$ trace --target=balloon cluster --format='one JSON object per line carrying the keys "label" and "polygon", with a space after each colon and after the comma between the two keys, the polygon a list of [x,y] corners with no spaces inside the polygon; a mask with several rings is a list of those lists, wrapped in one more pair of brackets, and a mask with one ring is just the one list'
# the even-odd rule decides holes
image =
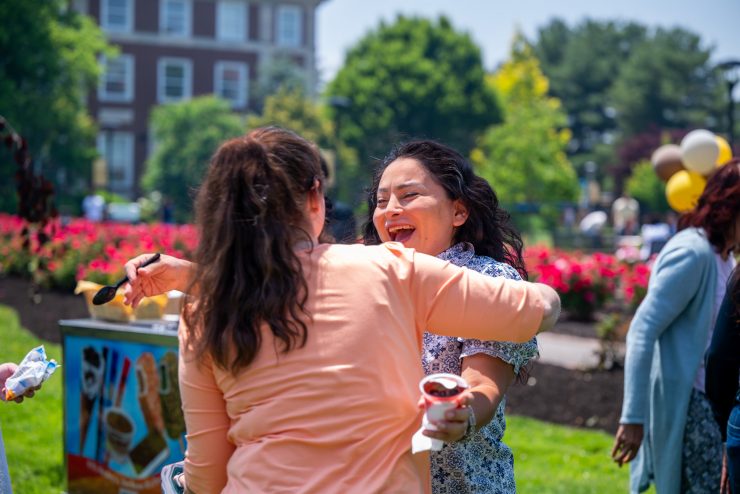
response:
{"label": "balloon cluster", "polygon": [[680,213],[690,211],[696,204],[705,186],[707,177],[732,158],[732,149],[725,139],[707,130],[699,129],[689,132],[682,140],[680,145],[670,144],[663,145],[653,152],[651,159],[654,170],[658,177],[666,183],[666,197],[671,208]]}

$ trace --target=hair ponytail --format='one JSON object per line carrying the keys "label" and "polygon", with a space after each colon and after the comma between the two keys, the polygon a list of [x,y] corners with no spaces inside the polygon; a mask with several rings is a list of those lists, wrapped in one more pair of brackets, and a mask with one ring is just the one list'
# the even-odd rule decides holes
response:
{"label": "hair ponytail", "polygon": [[300,260],[294,250],[295,243],[312,237],[304,228],[306,195],[321,174],[318,154],[314,146],[292,132],[273,127],[253,131],[245,137],[229,140],[219,148],[213,158],[196,200],[196,222],[201,232],[195,260],[198,265],[193,283],[197,283],[201,294],[197,303],[187,308],[184,317],[199,356],[208,353],[218,365],[235,372],[251,364],[262,345],[262,325],[266,324],[286,352],[305,344],[307,336],[306,320],[310,317],[305,308],[308,292]]}

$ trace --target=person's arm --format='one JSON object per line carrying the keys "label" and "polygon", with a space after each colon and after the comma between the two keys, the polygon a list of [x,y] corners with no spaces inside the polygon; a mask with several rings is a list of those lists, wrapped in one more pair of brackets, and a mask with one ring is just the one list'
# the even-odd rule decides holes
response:
{"label": "person's arm", "polygon": [[706,356],[706,395],[712,406],[716,421],[719,425],[724,443],[726,439],[726,432],[728,419],[734,404],[737,391],[740,368],[740,331],[732,300],[734,290],[728,289],[722,302],[718,315],[710,346]]}
{"label": "person's arm", "polygon": [[648,398],[648,382],[653,356],[655,343],[659,337],[683,311],[698,290],[700,279],[699,273],[707,269],[714,259],[707,256],[701,256],[695,250],[680,247],[673,247],[663,255],[651,274],[651,279],[647,294],[634,316],[627,335],[627,348],[625,360],[624,395],[622,413],[611,456],[620,466],[633,460],[641,445],[643,437],[643,427]]}
{"label": "person's arm", "polygon": [[195,263],[167,255],[162,255],[158,261],[145,267],[139,267],[155,254],[141,254],[125,263],[125,271],[129,281],[124,286],[124,303],[137,307],[143,298],[160,294],[173,290],[186,292],[190,295],[197,295],[197,287],[190,287],[195,267]]}
{"label": "person's arm", "polygon": [[560,300],[555,290],[544,284],[490,277],[411,250],[401,249],[391,244],[383,244],[397,256],[414,256],[410,259],[413,271],[410,281],[411,294],[416,312],[417,329],[421,335],[426,327],[435,334],[477,339],[522,342],[527,341],[540,331],[545,331],[554,326],[560,311]]}
{"label": "person's arm", "polygon": [[231,423],[226,410],[226,404],[222,393],[217,384],[213,371],[213,364],[209,358],[197,360],[192,356],[192,351],[185,343],[181,332],[179,367],[179,384],[187,434],[187,448],[184,471],[185,475],[185,484],[189,492],[200,494],[220,493],[227,482],[227,464],[235,448],[227,436]]}

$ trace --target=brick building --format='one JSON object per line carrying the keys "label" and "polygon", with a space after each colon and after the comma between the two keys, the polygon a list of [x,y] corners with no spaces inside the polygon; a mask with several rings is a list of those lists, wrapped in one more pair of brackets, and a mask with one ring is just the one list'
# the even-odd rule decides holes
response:
{"label": "brick building", "polygon": [[75,0],[74,7],[97,21],[111,43],[120,47],[120,57],[102,61],[106,69],[98,88],[88,99],[89,109],[99,126],[98,149],[107,164],[107,187],[111,191],[132,199],[139,194],[139,180],[153,145],[149,123],[151,109],[158,104],[185,100],[198,95],[215,94],[229,101],[235,111],[243,112],[252,107],[260,72],[278,57],[293,61],[304,77],[308,94],[314,93],[318,79],[315,58],[315,12],[321,0]]}

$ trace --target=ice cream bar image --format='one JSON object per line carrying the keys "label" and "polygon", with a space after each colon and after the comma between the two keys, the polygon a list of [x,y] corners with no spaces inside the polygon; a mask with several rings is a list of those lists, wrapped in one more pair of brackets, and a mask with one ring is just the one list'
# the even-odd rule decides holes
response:
{"label": "ice cream bar image", "polygon": [[91,346],[85,346],[82,351],[81,379],[80,414],[80,453],[84,452],[83,451],[92,414],[95,403],[102,392],[105,370],[104,362],[99,352]]}
{"label": "ice cream bar image", "polygon": [[160,383],[160,387],[159,392],[165,423],[167,434],[171,439],[178,440],[186,430],[184,418],[182,411],[178,380],[178,361],[175,352],[167,352],[159,359]]}
{"label": "ice cream bar image", "polygon": [[157,467],[163,463],[169,457],[169,449],[161,431],[151,429],[145,438],[142,439],[129,453],[130,460],[135,470],[140,477],[147,477],[155,473]]}
{"label": "ice cream bar image", "polygon": [[160,386],[160,380],[157,371],[157,365],[153,355],[149,352],[144,352],[137,358],[135,367],[138,385],[138,397],[140,408],[144,417],[145,422],[149,430],[155,430],[163,435],[165,428],[159,392]]}

